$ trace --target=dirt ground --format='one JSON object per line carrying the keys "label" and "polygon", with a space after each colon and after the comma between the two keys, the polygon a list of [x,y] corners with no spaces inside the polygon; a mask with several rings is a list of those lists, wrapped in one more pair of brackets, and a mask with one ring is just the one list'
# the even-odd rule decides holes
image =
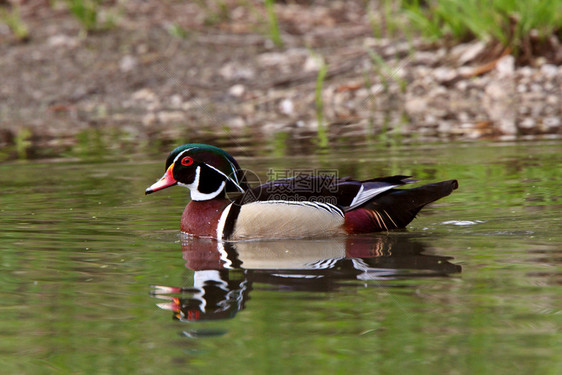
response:
{"label": "dirt ground", "polygon": [[[74,147],[91,131],[103,133],[110,146],[168,144],[179,140],[247,145],[282,142],[294,148],[314,143],[323,127],[331,144],[367,142],[373,140],[425,141],[559,137],[562,133],[562,51],[547,58],[538,57],[531,66],[519,66],[511,55],[505,55],[478,41],[450,47],[432,44],[414,36],[378,35],[373,31],[373,14],[366,11],[364,1],[306,1],[278,2],[275,7],[284,46],[276,46],[270,38],[267,14],[262,2],[244,1],[203,2],[199,1],[119,1],[104,3],[99,20],[99,30],[85,33],[77,18],[70,13],[64,3],[39,0],[22,2],[19,13],[30,31],[28,41],[18,41],[6,24],[0,24],[0,147],[4,150],[2,158],[58,154]],[[316,93],[320,71],[325,72],[320,98]],[[0,8],[10,6],[0,0]]]}

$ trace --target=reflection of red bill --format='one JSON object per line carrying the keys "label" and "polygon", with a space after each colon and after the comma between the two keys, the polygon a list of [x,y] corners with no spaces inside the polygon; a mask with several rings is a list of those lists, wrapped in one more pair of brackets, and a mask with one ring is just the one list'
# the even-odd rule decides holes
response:
{"label": "reflection of red bill", "polygon": [[[181,310],[181,302],[179,298],[175,297],[167,297],[172,301],[168,303],[162,303],[156,304],[159,308],[172,311],[178,314]],[[161,298],[163,297],[158,297]]]}
{"label": "reflection of red bill", "polygon": [[176,185],[177,183],[173,176],[173,171],[174,163],[172,163],[162,178],[158,181],[145,190],[145,194],[149,194],[159,190],[161,190],[168,187]]}

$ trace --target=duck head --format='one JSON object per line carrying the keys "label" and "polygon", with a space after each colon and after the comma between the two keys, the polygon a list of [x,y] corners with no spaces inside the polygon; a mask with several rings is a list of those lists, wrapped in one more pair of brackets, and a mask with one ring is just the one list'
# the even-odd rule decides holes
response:
{"label": "duck head", "polygon": [[180,185],[189,188],[191,192],[191,199],[197,201],[204,201],[223,197],[226,192],[244,192],[248,187],[247,183],[239,166],[233,157],[221,149],[213,146],[202,144],[187,144],[178,147],[171,152],[167,158],[164,176],[145,190],[145,195],[175,185]]}

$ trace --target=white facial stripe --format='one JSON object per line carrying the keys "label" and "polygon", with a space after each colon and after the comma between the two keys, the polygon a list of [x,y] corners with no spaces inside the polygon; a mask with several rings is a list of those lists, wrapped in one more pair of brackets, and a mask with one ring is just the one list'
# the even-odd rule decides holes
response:
{"label": "white facial stripe", "polygon": [[[236,187],[241,191],[239,192],[244,192],[244,191],[237,182],[225,174],[221,171],[214,167],[206,163],[204,163],[204,164],[222,175],[233,183],[234,183]],[[235,173],[234,176],[236,176]]]}
{"label": "white facial stripe", "polygon": [[[235,172],[236,172],[237,168],[235,166],[229,159],[227,159],[231,167],[231,170]],[[234,177],[236,181],[235,182],[235,183],[240,189],[238,177],[236,173],[234,173]],[[244,190],[241,189],[242,193]]]}
{"label": "white facial stripe", "polygon": [[224,233],[224,229],[229,212],[233,203],[231,203],[224,209],[220,217],[218,224],[217,223],[216,238],[218,240],[222,240],[223,238]]}
{"label": "white facial stripe", "polygon": [[185,153],[193,149],[194,148],[190,148],[185,150],[184,151],[177,155],[173,162],[174,163]]}
{"label": "white facial stripe", "polygon": [[[240,192],[244,192],[245,190],[241,188],[236,173],[234,173],[234,179],[233,179],[222,172],[216,168],[206,163],[203,163],[222,175],[233,183],[238,188]],[[196,148],[189,148],[177,155],[173,162],[174,163],[176,163],[178,159],[184,155],[186,153]],[[227,159],[233,171],[237,171],[234,165],[231,161]],[[194,184],[195,184],[196,187],[198,184],[198,179],[196,175],[196,179],[190,186]],[[186,186],[188,185],[180,184],[179,185]],[[197,184],[194,183],[197,181]]]}
{"label": "white facial stripe", "polygon": [[363,184],[360,189],[354,198],[350,205],[348,209],[352,209],[357,207],[379,194],[386,191],[391,189],[399,185],[392,185],[374,189],[364,190]]}

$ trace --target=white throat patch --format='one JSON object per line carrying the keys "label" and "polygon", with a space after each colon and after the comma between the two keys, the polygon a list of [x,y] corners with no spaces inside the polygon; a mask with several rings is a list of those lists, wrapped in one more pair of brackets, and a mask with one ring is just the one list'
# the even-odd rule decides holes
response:
{"label": "white throat patch", "polygon": [[201,172],[201,166],[197,166],[195,173],[196,172],[194,180],[191,184],[184,184],[178,182],[178,185],[184,186],[190,189],[191,195],[191,199],[195,201],[201,201],[210,200],[218,196],[224,189],[226,185],[225,181],[222,181],[219,187],[216,191],[209,193],[203,193],[199,191],[200,176]]}

